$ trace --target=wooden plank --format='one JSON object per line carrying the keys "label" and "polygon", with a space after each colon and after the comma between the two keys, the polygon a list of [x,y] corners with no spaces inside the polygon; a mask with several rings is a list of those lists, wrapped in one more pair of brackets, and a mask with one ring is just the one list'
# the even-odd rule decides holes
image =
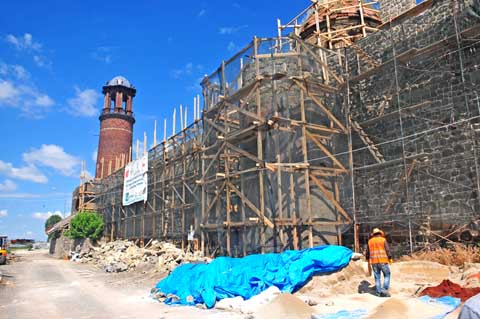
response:
{"label": "wooden plank", "polygon": [[263,215],[263,217],[261,211],[241,192],[230,182],[226,182],[230,187],[245,203],[250,209],[262,219],[263,219],[263,224],[267,226],[272,229],[274,228],[274,224],[267,218]]}
{"label": "wooden plank", "polygon": [[349,132],[348,131],[344,125],[336,117],[331,111],[327,109],[323,103],[316,97],[307,90],[303,84],[299,81],[294,79],[294,81],[300,89],[308,95],[322,110],[328,117],[331,120],[345,133]]}
{"label": "wooden plank", "polygon": [[229,109],[232,109],[247,116],[256,120],[260,122],[260,123],[264,123],[264,118],[260,117],[256,114],[252,112],[245,110],[234,105],[228,102],[225,102],[225,103]]}
{"label": "wooden plank", "polygon": [[321,149],[323,153],[324,153],[341,169],[345,171],[346,171],[345,167],[342,164],[324,145],[313,136],[310,132],[306,131],[306,135]]}
{"label": "wooden plank", "polygon": [[253,161],[258,163],[260,167],[263,167],[264,165],[263,161],[262,161],[256,156],[244,150],[239,148],[228,142],[225,142],[227,148],[228,148],[239,153],[245,157],[250,159]]}
{"label": "wooden plank", "polygon": [[291,37],[297,41],[300,45],[309,55],[312,58],[323,67],[324,67],[331,76],[335,78],[335,79],[339,84],[344,83],[344,80],[329,68],[328,64],[327,64],[319,58],[318,59],[318,55],[309,48],[308,47],[301,38],[293,34],[289,36]]}

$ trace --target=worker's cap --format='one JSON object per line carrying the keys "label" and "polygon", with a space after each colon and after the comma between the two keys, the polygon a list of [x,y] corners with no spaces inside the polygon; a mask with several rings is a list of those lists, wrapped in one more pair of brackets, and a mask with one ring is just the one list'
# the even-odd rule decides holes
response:
{"label": "worker's cap", "polygon": [[373,235],[378,234],[383,234],[383,232],[378,228],[374,228],[372,232]]}

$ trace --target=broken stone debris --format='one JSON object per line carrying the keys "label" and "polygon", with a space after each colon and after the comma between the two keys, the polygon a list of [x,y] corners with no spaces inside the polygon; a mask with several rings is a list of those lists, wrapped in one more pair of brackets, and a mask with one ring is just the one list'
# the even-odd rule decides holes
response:
{"label": "broken stone debris", "polygon": [[71,260],[76,262],[87,263],[92,263],[98,266],[107,272],[112,272],[112,273],[129,271],[137,268],[143,268],[150,265],[156,272],[167,273],[171,271],[179,265],[183,263],[194,262],[208,262],[211,260],[205,257],[199,252],[192,253],[183,251],[170,243],[158,241],[154,241],[144,249],[137,246],[133,242],[126,240],[118,240],[113,242],[103,243],[98,247],[94,247],[89,241],[85,241],[82,246],[77,246],[74,252],[71,253]]}

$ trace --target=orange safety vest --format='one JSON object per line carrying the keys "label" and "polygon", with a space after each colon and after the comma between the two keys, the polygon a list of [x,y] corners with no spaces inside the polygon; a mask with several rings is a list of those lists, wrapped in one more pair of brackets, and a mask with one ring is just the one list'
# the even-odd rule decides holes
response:
{"label": "orange safety vest", "polygon": [[383,237],[377,236],[372,238],[368,241],[369,253],[369,258],[370,264],[390,263],[385,249],[385,243],[386,239]]}

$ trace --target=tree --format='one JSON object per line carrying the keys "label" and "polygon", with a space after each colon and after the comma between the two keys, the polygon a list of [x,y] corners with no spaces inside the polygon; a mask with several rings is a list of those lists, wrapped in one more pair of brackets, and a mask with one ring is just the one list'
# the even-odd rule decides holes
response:
{"label": "tree", "polygon": [[95,212],[80,212],[71,219],[70,225],[70,229],[66,233],[67,236],[73,239],[80,239],[89,238],[93,240],[97,239],[102,235],[104,223],[102,217]]}
{"label": "tree", "polygon": [[[58,215],[52,215],[46,220],[45,225],[45,232],[49,230],[49,229],[63,219],[62,218],[62,217]],[[57,238],[60,236],[60,232],[59,231],[55,231],[55,232],[49,234],[48,237],[48,241],[49,241],[53,238]]]}

